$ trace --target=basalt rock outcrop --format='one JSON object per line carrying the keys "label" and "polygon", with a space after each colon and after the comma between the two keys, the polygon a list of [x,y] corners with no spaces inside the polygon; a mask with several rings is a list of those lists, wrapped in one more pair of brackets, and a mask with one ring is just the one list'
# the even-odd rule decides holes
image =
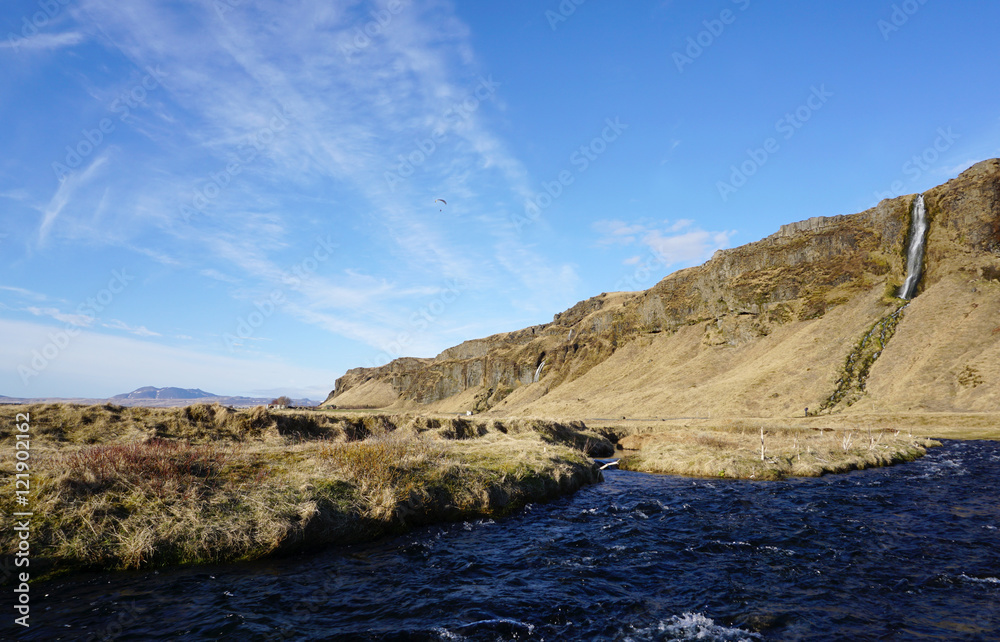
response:
{"label": "basalt rock outcrop", "polygon": [[[410,407],[453,412],[465,411],[569,417],[714,415],[776,415],[842,411],[857,403],[914,410],[1000,410],[996,379],[1000,351],[1000,159],[979,163],[952,180],[924,194],[928,218],[924,273],[911,303],[897,297],[906,274],[906,254],[914,194],[887,200],[859,214],[812,218],[782,226],[777,233],[754,243],[717,252],[706,264],[671,273],[647,291],[599,294],[555,315],[551,323],[465,342],[431,359],[399,359],[379,368],[354,368],[339,379],[325,404],[346,407]],[[935,363],[922,362],[920,350],[930,347],[937,356]],[[878,327],[881,344],[862,341]],[[954,342],[956,323],[966,328],[959,345]],[[904,380],[921,392],[902,390],[893,382]],[[918,367],[937,368],[924,376],[911,370]],[[907,370],[888,372],[887,363]],[[893,331],[885,340],[887,318]]]}

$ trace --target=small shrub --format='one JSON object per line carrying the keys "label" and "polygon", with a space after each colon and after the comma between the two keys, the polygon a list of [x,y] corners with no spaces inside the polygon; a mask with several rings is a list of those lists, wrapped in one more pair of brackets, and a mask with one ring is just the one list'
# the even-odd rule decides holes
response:
{"label": "small shrub", "polygon": [[264,406],[257,406],[247,412],[242,412],[235,415],[234,419],[240,434],[248,436],[259,436],[274,424],[274,420],[268,411]]}
{"label": "small shrub", "polygon": [[206,404],[194,404],[189,406],[184,407],[182,411],[182,416],[189,421],[196,424],[203,424],[205,425],[214,424],[215,420],[215,414],[212,407]]}
{"label": "small shrub", "polygon": [[440,448],[419,439],[401,439],[390,436],[380,436],[359,441],[345,442],[330,442],[321,446],[320,454],[342,469],[347,475],[365,483],[379,485],[396,483],[402,476],[404,472],[427,462],[435,455],[440,454]]}
{"label": "small shrub", "polygon": [[323,446],[321,450],[322,454],[344,470],[348,475],[361,481],[379,484],[393,483],[399,479],[401,472],[398,463],[406,454],[406,446],[384,440],[332,443]]}
{"label": "small shrub", "polygon": [[91,491],[120,487],[124,489],[135,487],[150,491],[156,496],[163,496],[171,492],[187,492],[197,486],[203,486],[216,476],[227,459],[227,453],[211,446],[193,446],[187,443],[154,438],[148,441],[125,444],[107,444],[90,446],[66,457],[67,479],[71,487],[84,488]]}
{"label": "small shrub", "polygon": [[982,377],[976,369],[967,365],[957,377],[959,384],[965,387],[970,387],[974,388],[985,382]]}
{"label": "small shrub", "polygon": [[827,303],[824,293],[811,293],[808,297],[804,299],[802,307],[799,312],[798,318],[801,321],[809,320],[823,317],[827,310]]}
{"label": "small shrub", "polygon": [[695,437],[695,442],[706,447],[718,449],[725,449],[734,447],[735,444],[727,439],[702,434]]}

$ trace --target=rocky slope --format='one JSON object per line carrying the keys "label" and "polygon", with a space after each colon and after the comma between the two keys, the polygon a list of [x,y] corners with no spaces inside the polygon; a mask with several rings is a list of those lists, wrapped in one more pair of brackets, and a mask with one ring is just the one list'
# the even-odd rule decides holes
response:
{"label": "rocky slope", "polygon": [[600,294],[556,315],[551,323],[462,343],[431,359],[400,359],[379,368],[356,368],[342,376],[324,404],[342,407],[395,407],[447,412],[466,411],[563,417],[655,417],[728,415],[777,416],[856,409],[934,411],[1000,411],[1000,248],[1000,159],[979,163],[957,178],[924,194],[929,220],[924,275],[912,303],[895,298],[904,277],[913,195],[883,201],[876,207],[854,215],[812,218],[788,225],[758,242],[719,252],[703,265],[674,272],[644,292]]}

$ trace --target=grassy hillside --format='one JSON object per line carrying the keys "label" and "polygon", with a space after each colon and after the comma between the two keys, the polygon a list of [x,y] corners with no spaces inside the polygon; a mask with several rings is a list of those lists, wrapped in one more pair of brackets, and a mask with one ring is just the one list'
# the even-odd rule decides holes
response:
{"label": "grassy hillside", "polygon": [[839,306],[819,319],[787,322],[764,336],[736,344],[714,341],[718,325],[712,321],[684,327],[675,332],[639,337],[579,379],[556,388],[536,400],[516,408],[513,404],[500,404],[493,412],[523,413],[548,417],[571,416],[592,418],[706,416],[802,416],[806,407],[818,408],[835,387],[835,376],[856,337],[871,325],[871,320],[888,309],[880,303],[880,296],[872,295]]}
{"label": "grassy hillside", "polygon": [[787,225],[763,240],[720,252],[704,265],[677,271],[644,292],[600,294],[556,315],[552,323],[466,342],[431,359],[401,359],[382,367],[354,369],[341,378],[327,404],[425,412],[472,412],[495,416],[541,416],[550,418],[793,417],[811,414],[906,412],[1000,412],[1000,159],[978,163],[957,178],[924,194],[929,221],[924,275],[912,302],[895,297],[906,275],[905,257],[915,194],[888,200],[869,210],[849,216],[815,217]]}

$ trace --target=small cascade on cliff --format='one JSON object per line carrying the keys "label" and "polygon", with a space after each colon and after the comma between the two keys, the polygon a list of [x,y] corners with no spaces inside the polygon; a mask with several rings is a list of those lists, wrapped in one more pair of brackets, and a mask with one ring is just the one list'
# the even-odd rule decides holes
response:
{"label": "small cascade on cliff", "polygon": [[924,251],[926,240],[927,224],[926,209],[923,195],[918,195],[914,202],[911,214],[910,242],[907,254],[907,276],[904,284],[900,290],[900,297],[909,301],[914,296],[917,285],[922,274]]}
{"label": "small cascade on cliff", "polygon": [[542,360],[535,372],[532,383],[538,382],[543,368],[545,364],[545,360]]}

